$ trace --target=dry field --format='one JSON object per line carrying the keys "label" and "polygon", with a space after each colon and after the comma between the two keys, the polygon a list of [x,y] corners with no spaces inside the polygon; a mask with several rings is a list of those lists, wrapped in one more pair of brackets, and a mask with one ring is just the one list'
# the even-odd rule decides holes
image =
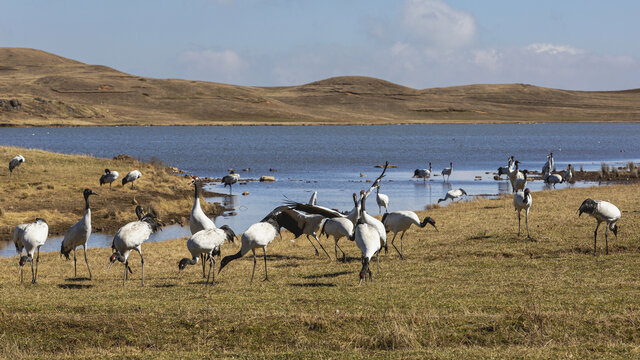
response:
{"label": "dry field", "polygon": [[39,50],[18,48],[0,48],[0,126],[80,126],[131,125],[247,125],[378,124],[580,121],[640,121],[640,90],[593,92],[552,89],[523,84],[485,84],[440,88],[414,89],[373,78],[353,76],[336,77],[301,85],[281,87],[250,87],[200,81],[147,78],[123,73],[105,66],[86,64]]}
{"label": "dry field", "polygon": [[[122,224],[135,219],[135,203],[140,204],[149,211],[155,211],[168,223],[188,221],[193,200],[193,188],[189,179],[174,175],[170,169],[157,162],[145,163],[126,156],[123,160],[104,159],[87,156],[69,155],[36,150],[5,146],[0,146],[0,157],[2,164],[0,171],[0,239],[9,239],[15,225],[27,222],[33,222],[36,217],[46,218],[50,226],[50,235],[60,235],[81,218],[84,210],[83,188],[91,188],[100,195],[91,198],[94,231],[115,232]],[[112,185],[113,191],[109,190],[109,185],[99,186],[99,180],[105,168],[119,172],[120,176]],[[144,175],[134,183],[136,188],[132,190],[129,183],[123,188],[120,181],[130,170],[139,169]],[[10,178],[7,163],[17,154],[23,155],[26,159],[25,163],[18,167]],[[206,204],[203,208],[210,215],[221,210],[213,204]]]}
{"label": "dry field", "polygon": [[[360,254],[354,244],[342,239],[342,246],[349,256],[346,264],[315,256],[306,239],[294,240],[286,231],[268,247],[269,282],[262,282],[264,271],[262,259],[258,258],[255,283],[248,285],[253,263],[250,255],[229,264],[218,276],[214,287],[204,287],[199,264],[179,273],[177,262],[188,254],[184,239],[144,245],[146,286],[141,288],[139,258],[135,253],[130,256],[134,273],[124,289],[121,284],[122,266],[118,264],[106,271],[110,249],[88,249],[95,280],[73,279],[73,264],[52,253],[42,256],[38,284],[18,284],[18,258],[0,259],[0,358],[257,358],[552,358],[628,358],[640,356],[640,265],[638,184],[579,189],[566,189],[534,193],[530,222],[534,243],[516,235],[517,220],[509,198],[463,202],[419,212],[421,218],[427,214],[436,220],[440,231],[412,228],[404,238],[405,261],[401,261],[393,249],[382,256],[380,273],[375,272],[373,282],[357,287]],[[598,243],[598,256],[592,256],[595,220],[584,215],[578,218],[576,211],[585,197],[610,200],[622,209],[619,238],[610,237],[609,255],[604,255],[604,237]],[[238,243],[223,246],[223,256],[238,251]],[[87,273],[79,261],[79,276]]]}

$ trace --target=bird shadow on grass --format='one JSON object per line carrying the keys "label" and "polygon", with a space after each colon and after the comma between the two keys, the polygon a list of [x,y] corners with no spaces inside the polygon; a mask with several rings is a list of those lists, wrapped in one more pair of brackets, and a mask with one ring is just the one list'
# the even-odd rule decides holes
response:
{"label": "bird shadow on grass", "polygon": [[150,287],[157,288],[171,288],[177,286],[174,284],[155,284],[157,285],[153,285]]}
{"label": "bird shadow on grass", "polygon": [[467,238],[466,240],[468,241],[475,240],[483,240],[491,238],[491,236],[489,235],[475,235],[477,236],[472,236]]}
{"label": "bird shadow on grass", "polygon": [[86,289],[94,287],[92,286],[94,285],[86,284],[59,284],[58,287],[64,289]]}
{"label": "bird shadow on grass", "polygon": [[268,254],[267,257],[268,260],[306,260],[307,258],[308,257],[298,256],[285,255],[273,254]]}
{"label": "bird shadow on grass", "polygon": [[89,281],[92,279],[85,277],[77,277],[73,278],[66,278],[65,281],[69,281],[80,282]]}
{"label": "bird shadow on grass", "polygon": [[334,287],[337,285],[333,283],[291,283],[290,286],[299,287]]}
{"label": "bird shadow on grass", "polygon": [[334,278],[342,275],[351,274],[351,272],[347,271],[339,271],[341,272],[337,272],[325,274],[318,274],[303,276],[304,279],[310,279],[329,278]]}

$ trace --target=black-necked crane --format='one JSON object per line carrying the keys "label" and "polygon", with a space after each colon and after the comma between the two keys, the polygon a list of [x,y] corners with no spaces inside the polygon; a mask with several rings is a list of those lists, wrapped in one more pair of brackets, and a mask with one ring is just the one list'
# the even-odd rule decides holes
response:
{"label": "black-necked crane", "polygon": [[330,260],[330,256],[323,246],[319,239],[317,235],[320,231],[324,220],[324,216],[315,214],[304,214],[296,210],[290,209],[289,215],[293,217],[296,221],[299,228],[303,229],[302,232],[314,248],[316,256],[319,256],[319,252],[317,248],[313,243],[309,236],[313,237],[326,255]]}
{"label": "black-necked crane", "polygon": [[266,249],[268,244],[271,243],[280,232],[280,228],[284,227],[293,233],[297,237],[302,234],[302,228],[298,226],[298,222],[291,214],[292,210],[285,207],[278,207],[259,222],[252,225],[244,232],[241,238],[241,249],[235,254],[224,257],[221,262],[219,273],[230,262],[243,256],[250,251],[253,251],[254,260],[250,283],[252,284],[254,276],[257,261],[255,249],[259,248],[263,249],[265,268],[265,281],[269,280],[268,279]]}
{"label": "black-necked crane", "polygon": [[568,164],[564,174],[563,181],[569,183],[573,180],[573,166],[570,164]]}
{"label": "black-necked crane", "polygon": [[10,160],[9,165],[10,177],[13,171],[13,170],[20,166],[25,160],[25,159],[22,155],[18,155],[16,156]]}
{"label": "black-necked crane", "polygon": [[513,174],[513,178],[510,174],[510,179],[512,178],[512,188],[514,193],[518,191],[519,190],[523,191],[526,187],[527,183],[527,178],[528,170],[524,170],[520,171],[519,166],[520,162],[516,160],[515,163],[515,168]]}
{"label": "black-necked crane", "polygon": [[116,260],[124,264],[123,288],[125,286],[128,269],[130,272],[128,258],[132,250],[136,250],[140,254],[141,262],[142,286],[144,286],[144,259],[141,250],[142,243],[148,239],[151,234],[156,232],[161,226],[161,222],[153,214],[149,213],[144,215],[140,220],[129,223],[120,228],[114,237],[112,247],[115,251],[110,258],[110,267]]}
{"label": "black-necked crane", "polygon": [[[19,228],[22,228],[20,239],[21,244],[20,253],[21,254],[23,248],[26,252],[26,255],[20,257],[19,263],[20,267],[20,277],[22,283],[22,268],[26,262],[30,262],[32,271],[32,283],[36,284],[37,278],[40,247],[46,242],[48,234],[48,223],[42,218],[37,218],[34,223],[18,225],[14,231],[14,242],[16,232],[20,233]],[[37,251],[37,256],[35,260],[36,263],[34,272],[33,258],[36,251]],[[18,249],[18,245],[16,245],[16,249]]]}
{"label": "black-necked crane", "polygon": [[93,277],[88,262],[86,251],[86,245],[91,233],[92,228],[91,221],[91,213],[89,197],[90,195],[99,195],[90,189],[84,189],[83,194],[85,202],[85,211],[83,217],[66,231],[61,246],[60,254],[65,256],[66,259],[69,260],[69,254],[73,249],[74,255],[74,277],[77,277],[76,247],[81,246],[83,247],[84,256],[90,279]]}
{"label": "black-necked crane", "polygon": [[498,176],[505,175],[509,176],[509,174],[514,170],[512,170],[514,165],[513,163],[514,157],[512,156],[511,155],[508,159],[508,163],[506,167],[499,167],[498,170]]}
{"label": "black-necked crane", "polygon": [[544,182],[549,185],[552,185],[555,189],[555,185],[562,182],[563,180],[561,175],[557,174],[551,174],[549,170],[547,170],[544,174]]}
{"label": "black-necked crane", "polygon": [[116,171],[112,171],[109,169],[105,169],[105,173],[100,177],[100,187],[104,184],[108,183],[110,187],[110,190],[112,190],[112,183],[119,177],[119,173]]}
{"label": "black-necked crane", "polygon": [[360,207],[360,212],[356,224],[353,237],[356,244],[362,253],[362,267],[359,276],[359,280],[358,287],[364,278],[366,282],[367,273],[370,281],[372,278],[372,273],[369,266],[372,257],[377,254],[378,262],[379,260],[379,252],[381,249],[380,237],[377,229],[365,221],[365,207],[366,197],[364,196],[364,191],[361,192]]}
{"label": "black-necked crane", "polygon": [[380,245],[378,249],[377,258],[377,269],[379,273],[379,253],[382,248],[385,248],[385,255],[388,251],[387,238],[387,234],[383,223],[379,220],[372,216],[367,213],[365,205],[368,194],[361,190],[361,194],[360,208],[359,219],[363,222],[374,228],[378,232]]}
{"label": "black-necked crane", "polygon": [[131,188],[134,189],[134,181],[138,179],[142,176],[141,172],[138,170],[134,170],[127,173],[127,174],[122,180],[122,186],[123,186],[127,183],[131,182]]}
{"label": "black-necked crane", "polygon": [[224,184],[224,187],[229,186],[230,188],[230,195],[232,192],[232,185],[236,183],[239,179],[240,175],[231,170],[229,174],[225,175],[222,179],[222,183]]}
{"label": "black-necked crane", "polygon": [[[431,217],[427,216],[421,222],[417,214],[412,211],[396,211],[389,213],[385,213],[382,218],[382,222],[384,225],[386,230],[394,233],[391,244],[399,254],[401,259],[404,259],[403,252],[403,238],[407,230],[413,225],[423,228],[428,224],[432,225],[437,231],[436,222]],[[395,239],[398,232],[402,232],[400,240],[401,242],[401,247],[399,251],[394,243]]]}
{"label": "black-necked crane", "polygon": [[543,166],[541,171],[543,174],[547,172],[547,171],[551,172],[553,170],[555,163],[553,158],[553,154],[551,151],[547,156],[547,160]]}
{"label": "black-necked crane", "polygon": [[[209,261],[209,269],[205,285],[207,285],[212,274],[212,270],[215,266],[215,253],[220,251],[220,247],[224,244],[225,241],[234,242],[235,234],[226,224],[223,227],[217,228],[204,229],[193,234],[186,243],[188,250],[192,256],[192,259],[186,258],[181,259],[178,265],[179,270],[182,271],[188,265],[196,265],[201,257],[205,261],[202,255],[207,254]],[[211,283],[213,286],[215,282],[215,270]]]}
{"label": "black-necked crane", "polygon": [[[200,179],[196,176],[194,176],[191,182],[194,186],[195,192],[194,197],[194,201],[192,209],[190,216],[190,230],[192,235],[202,230],[208,229],[212,229],[216,228],[215,223],[205,214],[201,208],[200,203],[200,188],[201,184]],[[201,253],[202,266],[202,270],[203,278],[206,278],[205,265],[207,253]]]}
{"label": "black-necked crane", "polygon": [[314,191],[308,202],[309,205],[317,205],[317,191]]}
{"label": "black-necked crane", "polygon": [[426,178],[429,178],[431,174],[432,170],[432,165],[430,161],[429,164],[429,168],[427,169],[415,169],[414,172],[413,178],[423,178],[423,182],[426,182]]}
{"label": "black-necked crane", "polygon": [[617,223],[621,216],[621,212],[616,206],[609,202],[587,198],[581,205],[578,210],[580,217],[582,213],[586,213],[593,217],[597,220],[597,225],[594,231],[594,251],[593,255],[596,255],[597,231],[602,222],[606,223],[605,237],[606,245],[606,254],[608,254],[608,229],[612,230],[617,240],[617,236],[618,228]]}
{"label": "black-necked crane", "polygon": [[453,201],[456,199],[460,198],[463,196],[468,194],[461,188],[458,189],[454,189],[450,190],[446,193],[445,197],[438,200],[438,203],[451,199]]}
{"label": "black-necked crane", "polygon": [[450,166],[448,168],[444,168],[441,173],[441,174],[443,177],[443,181],[444,183],[444,178],[445,174],[447,176],[447,180],[445,181],[449,181],[449,178],[452,172],[452,167],[453,169],[452,162],[450,162]]}
{"label": "black-necked crane", "polygon": [[378,184],[376,188],[376,201],[379,207],[379,212],[381,215],[381,208],[384,207],[385,209],[385,213],[389,212],[388,211],[389,200],[389,196],[385,194],[380,193],[380,185]]}
{"label": "black-necked crane", "polygon": [[[20,224],[15,227],[13,233],[13,240],[16,251],[21,259],[22,256],[22,250],[24,249],[23,240],[22,242],[25,227],[29,224],[24,223],[26,224]],[[22,281],[22,264],[21,266],[20,264],[18,278],[19,276],[21,283]]]}
{"label": "black-necked crane", "polygon": [[334,250],[336,261],[338,261],[337,250],[339,248],[343,255],[343,262],[346,262],[346,253],[339,247],[338,242],[342,237],[346,237],[347,239],[351,239],[354,231],[354,221],[356,221],[359,210],[359,206],[356,193],[353,193],[354,207],[357,211],[352,220],[345,216],[330,217],[325,220],[320,233],[325,235],[328,237],[333,236],[334,240]]}
{"label": "black-necked crane", "polygon": [[521,218],[521,211],[524,210],[525,212],[525,219],[527,232],[527,236],[530,240],[531,238],[528,226],[528,216],[532,203],[532,197],[529,189],[525,187],[524,191],[520,190],[515,193],[513,200],[514,207],[517,212],[518,216],[518,236],[520,236]]}

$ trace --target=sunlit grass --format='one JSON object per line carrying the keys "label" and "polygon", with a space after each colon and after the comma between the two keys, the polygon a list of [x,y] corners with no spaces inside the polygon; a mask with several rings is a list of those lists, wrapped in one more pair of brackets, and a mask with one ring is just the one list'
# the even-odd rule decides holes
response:
{"label": "sunlit grass", "polygon": [[[233,262],[218,275],[215,287],[204,287],[199,264],[179,273],[176,263],[188,254],[184,239],[142,245],[145,258],[145,288],[141,287],[139,257],[134,253],[130,258],[134,272],[124,289],[121,285],[122,265],[106,270],[110,249],[89,249],[94,281],[72,280],[73,263],[60,259],[56,253],[42,255],[38,284],[19,284],[17,257],[0,260],[0,356],[8,358],[29,357],[96,357],[121,356],[177,358],[228,357],[359,358],[363,357],[456,358],[483,357],[503,358],[638,357],[640,310],[639,224],[638,185],[617,185],[597,188],[576,188],[533,193],[530,227],[535,243],[517,235],[517,220],[510,195],[494,200],[483,199],[433,208],[419,214],[422,219],[427,213],[436,220],[440,230],[411,228],[404,239],[405,261],[401,261],[391,246],[389,254],[382,255],[380,274],[374,270],[374,281],[357,288],[360,254],[353,243],[341,239],[341,246],[349,255],[346,265],[316,256],[305,238],[293,240],[287,231],[268,248],[269,283],[260,281],[264,276],[264,262],[258,256],[254,286],[248,285],[253,261],[251,254]],[[618,241],[611,235],[608,256],[604,255],[604,235],[598,241],[598,256],[592,256],[595,220],[586,216],[578,217],[576,211],[585,197],[610,200],[623,210]],[[223,246],[223,256],[236,252],[240,244]],[[78,261],[79,275],[86,274],[82,261]],[[323,238],[325,248],[333,245]]]}

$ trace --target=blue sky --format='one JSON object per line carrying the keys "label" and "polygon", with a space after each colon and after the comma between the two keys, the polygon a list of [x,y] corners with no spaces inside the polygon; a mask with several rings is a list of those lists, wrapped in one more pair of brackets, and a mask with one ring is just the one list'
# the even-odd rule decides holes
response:
{"label": "blue sky", "polygon": [[640,2],[630,0],[606,1],[578,0],[549,1],[471,0],[297,0],[81,1],[0,1],[0,46],[37,48],[91,64],[103,64],[128,73],[159,78],[180,78],[259,86],[295,85],[340,75],[363,75],[377,77],[415,88],[426,88],[481,83],[525,83],[556,88],[586,90],[614,90],[640,87],[640,46],[637,37],[640,33]]}

